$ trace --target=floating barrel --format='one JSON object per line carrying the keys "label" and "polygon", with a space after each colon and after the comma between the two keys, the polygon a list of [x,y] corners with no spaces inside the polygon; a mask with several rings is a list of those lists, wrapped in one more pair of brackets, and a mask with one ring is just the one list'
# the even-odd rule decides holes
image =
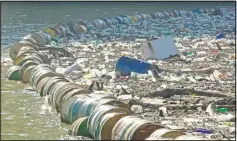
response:
{"label": "floating barrel", "polygon": [[78,25],[78,29],[79,33],[86,33],[87,31],[87,30],[86,26],[82,25]]}
{"label": "floating barrel", "polygon": [[170,11],[173,13],[174,17],[175,17],[179,16],[179,12],[175,10]]}
{"label": "floating barrel", "polygon": [[89,23],[86,21],[82,21],[82,20],[78,22],[79,32],[82,33],[86,33],[87,31],[88,29],[89,31],[88,26],[87,24]]}
{"label": "floating barrel", "polygon": [[63,102],[62,107],[60,111],[60,114],[61,120],[63,123],[67,123],[71,124],[71,123],[75,121],[77,119],[74,119],[74,121],[73,120],[73,115],[71,114],[75,114],[75,111],[79,111],[78,110],[87,97],[90,97],[87,95],[79,95],[72,97],[68,99]]}
{"label": "floating barrel", "polygon": [[202,14],[202,11],[198,8],[191,11],[194,13],[201,14]]}
{"label": "floating barrel", "polygon": [[168,11],[170,15],[170,17],[175,17],[174,13],[172,11]]}
{"label": "floating barrel", "polygon": [[108,27],[112,26],[112,22],[110,18],[106,17],[107,18],[102,18],[106,23]]}
{"label": "floating barrel", "polygon": [[108,98],[104,98],[99,101],[93,105],[92,103],[93,108],[92,106],[91,109],[91,111],[95,111],[94,110],[102,105],[110,105],[118,107],[125,109],[128,109],[126,110],[130,111],[129,107],[124,103],[120,101],[118,101],[113,97],[112,96]]}
{"label": "floating barrel", "polygon": [[160,128],[162,129],[155,130],[150,136],[150,137],[163,138],[172,138],[173,140],[178,137],[183,135],[187,135],[186,134],[180,131],[168,129],[166,128]]}
{"label": "floating barrel", "polygon": [[[26,62],[22,65],[22,66],[19,73],[20,73],[20,79],[22,80],[23,79],[23,75],[26,69],[31,66],[36,66],[40,64],[39,60],[38,62],[36,61],[30,60]],[[22,81],[25,83],[28,83],[29,81],[29,80],[26,82]]]}
{"label": "floating barrel", "polygon": [[89,117],[88,122],[88,127],[90,135],[92,135],[95,139],[96,135],[96,131],[98,128],[99,122],[100,124],[101,119],[104,115],[108,113],[119,112],[124,113],[131,114],[130,111],[128,111],[124,109],[114,106],[108,105],[103,105],[97,108],[97,109],[93,111]]}
{"label": "floating barrel", "polygon": [[53,76],[55,77],[51,77],[51,79],[45,83],[40,91],[40,95],[41,97],[43,96],[50,95],[48,93],[54,84],[55,85],[57,83],[62,81],[69,82],[69,81],[62,76]]}
{"label": "floating barrel", "polygon": [[[63,101],[61,102],[65,101],[71,97],[79,95],[86,94],[90,93],[91,91],[87,89],[77,88],[79,89],[74,89],[69,91],[65,96],[64,94],[60,101]],[[61,108],[60,106],[62,105],[60,103],[59,107],[59,111]]]}
{"label": "floating barrel", "polygon": [[27,46],[31,46],[29,47],[36,49],[34,50],[38,50],[38,47],[26,41],[21,41],[13,45],[10,49],[10,56],[12,60],[16,60],[15,59],[20,49],[21,48]]}
{"label": "floating barrel", "polygon": [[133,23],[136,23],[137,21],[137,19],[135,15],[132,15],[131,18]]}
{"label": "floating barrel", "polygon": [[150,13],[151,18],[153,19],[157,19],[157,15],[154,13]]}
{"label": "floating barrel", "polygon": [[36,85],[36,89],[38,93],[40,93],[42,89],[42,87],[52,78],[50,77],[44,77],[44,78],[40,80],[38,84]]}
{"label": "floating barrel", "polygon": [[97,29],[100,29],[101,27],[99,22],[98,19],[96,19],[92,22],[93,26]]}
{"label": "floating barrel", "polygon": [[[14,59],[15,62],[18,66],[19,64],[18,60],[19,61],[21,61],[26,55],[27,54],[36,54],[39,52],[33,48],[29,46],[23,46],[25,47],[21,47],[18,51]],[[18,63],[16,63],[17,61]]]}
{"label": "floating barrel", "polygon": [[148,16],[148,20],[151,20],[152,18],[150,14],[146,15]]}
{"label": "floating barrel", "polygon": [[33,86],[33,81],[35,81],[36,77],[43,72],[47,72],[45,71],[49,72],[53,71],[49,68],[42,68],[36,69],[38,65],[33,69],[32,69],[29,81],[30,85]]}
{"label": "floating barrel", "polygon": [[125,16],[129,21],[129,23],[132,23],[132,20],[130,15],[125,15]]}
{"label": "floating barrel", "polygon": [[72,82],[67,82],[65,85],[57,87],[59,88],[53,92],[51,96],[52,96],[52,105],[55,106],[57,111],[58,111],[58,107],[60,106],[57,106],[61,103],[59,103],[63,96],[69,92],[70,90],[80,88],[80,85],[77,84]]}
{"label": "floating barrel", "polygon": [[112,18],[113,24],[114,25],[118,26],[116,25],[118,25],[118,20],[116,18]]}
{"label": "floating barrel", "polygon": [[[110,105],[109,103],[116,102],[116,99],[114,97],[106,96],[105,95],[100,97],[93,97],[90,95],[88,95],[92,97],[93,98],[89,99],[83,103],[83,104],[79,110],[78,116],[80,117],[89,116],[94,110],[102,105],[105,105],[105,104]],[[103,104],[100,102],[103,101],[104,101],[104,104]],[[110,104],[113,106],[115,105]],[[100,103],[102,104],[98,104]],[[119,107],[118,105],[117,107]]]}
{"label": "floating barrel", "polygon": [[103,29],[108,27],[107,26],[107,25],[105,21],[101,19],[99,19],[100,24]]}
{"label": "floating barrel", "polygon": [[44,63],[43,60],[42,60],[40,55],[36,54],[34,55],[30,55],[25,57],[19,64],[21,66],[27,61],[32,60],[36,61],[42,63],[40,64]]}
{"label": "floating barrel", "polygon": [[78,32],[78,28],[77,24],[73,22],[68,22],[70,23],[67,23],[68,28],[69,26],[70,32],[72,32],[75,36]]}
{"label": "floating barrel", "polygon": [[89,21],[84,21],[87,29],[88,31],[95,30],[95,28],[93,24]]}
{"label": "floating barrel", "polygon": [[57,30],[59,34],[59,38],[63,38],[67,36],[66,35],[67,29],[65,27],[61,26],[60,26],[57,28],[55,29]]}
{"label": "floating barrel", "polygon": [[29,83],[29,79],[31,75],[31,72],[35,66],[31,66],[27,68],[24,72],[22,76],[22,82],[25,83]]}
{"label": "floating barrel", "polygon": [[51,39],[51,35],[47,32],[43,31],[39,32],[44,36],[44,40],[45,40],[44,44],[46,44],[50,43]]}
{"label": "floating barrel", "polygon": [[156,130],[164,127],[160,125],[140,118],[135,116],[127,116],[122,118],[114,125],[112,132],[112,140],[145,140],[148,136],[149,138],[150,134]]}
{"label": "floating barrel", "polygon": [[60,74],[55,73],[57,72],[47,71],[44,70],[38,73],[36,73],[35,78],[36,79],[33,79],[32,83],[33,81],[33,87],[36,88],[36,86],[40,80],[44,78],[44,77],[48,77],[59,76]]}
{"label": "floating barrel", "polygon": [[128,114],[126,113],[120,113],[114,112],[116,113],[110,113],[106,114],[102,117],[100,122],[99,123],[98,127],[96,131],[96,138],[94,139],[99,140],[111,140],[112,130],[115,124],[122,118],[126,116],[128,116]]}
{"label": "floating barrel", "polygon": [[19,52],[15,60],[14,64],[16,65],[20,65],[23,60],[26,56],[35,54],[39,54],[39,52],[32,50],[27,50],[25,51],[19,51]]}
{"label": "floating barrel", "polygon": [[89,134],[87,126],[88,121],[88,117],[81,117],[83,118],[79,118],[75,121],[73,123],[70,127],[68,134],[71,135],[78,136],[91,137]]}
{"label": "floating barrel", "polygon": [[112,130],[112,136],[111,134],[112,140],[120,140],[120,136],[121,136],[123,130],[121,130],[125,127],[126,129],[126,126],[131,125],[132,125],[132,124],[135,120],[139,120],[140,118],[136,116],[128,116],[121,118],[114,126]]}
{"label": "floating barrel", "polygon": [[141,60],[134,59],[130,57],[127,57],[123,56],[121,57],[120,57],[116,64],[116,69],[114,70],[119,71],[122,76],[128,76],[132,73],[131,72],[141,73],[142,74],[147,74],[149,69],[151,65],[151,64],[148,63]]}
{"label": "floating barrel", "polygon": [[53,101],[54,103],[53,99],[53,96],[55,92],[56,91],[62,87],[64,85],[68,84],[68,82],[62,81],[63,82],[59,82],[54,85],[49,92],[50,97],[49,101],[49,105],[50,103],[53,107]]}
{"label": "floating barrel", "polygon": [[[92,107],[97,104],[93,102],[97,100],[98,100],[98,101],[105,98],[111,98],[111,96],[109,95],[104,95],[106,94],[96,96],[96,97],[91,96],[93,95],[86,94],[88,95],[82,94],[84,95],[78,95],[73,98],[80,96],[79,97],[75,103],[69,107],[69,105],[63,105],[62,103],[62,107],[67,107],[72,109],[68,111],[70,112],[69,113],[67,117],[66,116],[68,123],[72,123],[74,121],[78,118],[88,116],[90,115],[92,111]],[[64,101],[63,102],[64,104]]]}
{"label": "floating barrel", "polygon": [[55,102],[56,105],[55,105],[57,112],[60,112],[60,108],[61,109],[64,97],[65,96],[70,92],[76,89],[79,89],[78,86],[74,86],[76,87],[68,87],[60,91],[57,95]]}
{"label": "floating barrel", "polygon": [[49,28],[44,28],[46,29],[42,30],[50,34],[51,38],[56,39],[58,35],[58,32],[55,28],[51,27],[47,27]]}
{"label": "floating barrel", "polygon": [[205,13],[205,10],[204,9],[200,9],[201,13]]}
{"label": "floating barrel", "polygon": [[124,23],[123,19],[124,18],[120,16],[116,16],[116,20],[118,21],[118,24],[123,24]]}
{"label": "floating barrel", "polygon": [[170,16],[169,12],[165,11],[161,12],[164,13],[164,14],[166,18],[170,17]]}
{"label": "floating barrel", "polygon": [[44,45],[46,42],[46,41],[42,32],[38,32],[34,34],[33,33],[32,38],[34,38],[38,44]]}
{"label": "floating barrel", "polygon": [[136,22],[140,22],[144,19],[143,18],[141,14],[134,14],[134,15],[136,18]]}
{"label": "floating barrel", "polygon": [[37,42],[33,37],[32,39],[32,35],[26,35],[28,36],[24,37],[23,41],[26,41],[33,44],[37,43]]}
{"label": "floating barrel", "polygon": [[13,66],[9,68],[6,74],[6,76],[9,80],[13,80],[20,81],[21,80],[20,77],[20,73],[19,72],[21,68],[20,66]]}

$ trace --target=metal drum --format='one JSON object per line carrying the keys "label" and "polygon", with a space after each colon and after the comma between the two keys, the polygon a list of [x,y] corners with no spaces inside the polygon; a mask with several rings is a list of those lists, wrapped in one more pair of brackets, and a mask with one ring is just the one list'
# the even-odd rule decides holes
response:
{"label": "metal drum", "polygon": [[38,42],[31,36],[33,35],[26,35],[28,36],[24,37],[23,41],[26,41],[33,44],[36,44]]}
{"label": "metal drum", "polygon": [[41,65],[43,62],[43,61],[39,55],[37,54],[35,55],[30,55],[25,57],[19,64],[21,66],[27,61],[31,61],[29,60],[33,61],[40,62]]}
{"label": "metal drum", "polygon": [[77,113],[78,110],[82,104],[86,99],[87,98],[90,96],[86,95],[77,95],[79,96],[72,97],[63,102],[62,107],[60,111],[61,122],[62,121],[64,123],[70,123],[68,124],[74,123],[72,122],[76,120],[77,119],[73,117],[77,115],[74,114]]}
{"label": "metal drum", "polygon": [[50,94],[48,93],[52,87],[54,85],[59,82],[63,81],[66,82],[70,82],[62,76],[54,76],[56,77],[51,77],[51,79],[45,83],[45,84],[42,88],[40,92],[40,96],[42,97],[48,95]]}
{"label": "metal drum", "polygon": [[10,56],[12,60],[16,60],[15,59],[19,51],[22,47],[28,46],[32,48],[37,51],[38,51],[38,47],[26,41],[21,41],[13,45],[10,49]]}
{"label": "metal drum", "polygon": [[[22,66],[19,73],[20,73],[20,79],[23,80],[23,75],[26,69],[31,66],[36,66],[41,63],[36,61],[30,60],[26,62],[25,62]],[[22,81],[25,83],[28,83],[26,82]]]}
{"label": "metal drum", "polygon": [[41,68],[37,67],[40,65],[38,65],[31,71],[31,75],[29,81],[32,87],[34,84],[33,84],[37,76],[38,77],[43,71],[43,73],[47,72],[51,72],[54,71],[49,68]]}
{"label": "metal drum", "polygon": [[[62,95],[64,95],[72,89],[80,88],[80,85],[77,84],[72,82],[68,82],[68,83],[62,86],[57,90],[55,90],[55,91],[52,95],[52,100],[53,106],[55,106],[58,111],[60,99],[64,96]],[[63,91],[65,92],[62,92]]]}
{"label": "metal drum", "polygon": [[50,103],[53,107],[53,95],[55,92],[56,91],[62,87],[60,86],[62,86],[68,83],[69,82],[61,81],[63,82],[59,82],[54,85],[51,89],[48,94],[50,95],[49,100],[49,105]]}
{"label": "metal drum", "polygon": [[54,28],[53,27],[49,27],[47,28],[46,28],[42,31],[49,33],[51,37],[51,38],[56,39],[58,35],[58,31]]}
{"label": "metal drum", "polygon": [[20,65],[23,59],[27,56],[35,54],[38,54],[39,52],[29,47],[23,47],[25,48],[21,48],[21,49],[18,53],[14,61],[15,66],[16,65]]}
{"label": "metal drum", "polygon": [[127,110],[131,112],[128,106],[124,103],[120,101],[118,101],[114,98],[109,96],[106,98],[104,95],[103,99],[102,99],[91,108],[91,111],[95,111],[94,110],[102,105],[110,105],[122,108]]}
{"label": "metal drum", "polygon": [[40,93],[42,89],[42,88],[46,83],[47,82],[52,78],[50,77],[46,77],[42,79],[41,79],[37,85],[36,84],[36,89],[38,93]]}
{"label": "metal drum", "polygon": [[102,117],[100,122],[99,123],[98,127],[96,131],[96,138],[94,139],[99,140],[111,140],[112,130],[115,124],[122,118],[126,116],[128,116],[128,114],[126,113],[119,113],[115,112],[117,113],[110,113],[106,114]]}
{"label": "metal drum", "polygon": [[19,72],[21,68],[20,66],[13,66],[9,68],[6,74],[6,77],[10,80],[20,81],[21,80],[20,77],[20,73]]}
{"label": "metal drum", "polygon": [[67,23],[68,28],[69,26],[70,32],[72,32],[75,36],[78,32],[78,28],[77,24],[73,22],[68,22],[70,23]]}
{"label": "metal drum", "polygon": [[150,13],[151,18],[153,19],[157,19],[157,15],[154,13]]}
{"label": "metal drum", "polygon": [[89,134],[87,126],[88,121],[88,117],[81,117],[83,118],[79,118],[75,121],[73,123],[70,127],[68,134],[70,135],[77,136],[91,137]]}
{"label": "metal drum", "polygon": [[92,135],[95,139],[96,135],[96,131],[98,128],[99,122],[100,124],[101,119],[105,114],[110,113],[119,112],[124,113],[131,114],[130,112],[124,109],[117,107],[109,105],[103,105],[97,108],[97,109],[93,111],[89,117],[88,122],[88,127],[90,135]]}
{"label": "metal drum", "polygon": [[128,117],[121,118],[115,125],[112,132],[112,139],[129,140],[139,140],[137,139],[145,140],[150,134],[156,130],[164,127],[158,124],[153,123],[149,121],[139,118],[135,116],[126,116]]}
{"label": "metal drum", "polygon": [[88,116],[93,112],[93,108],[96,107],[100,107],[96,105],[99,103],[99,102],[104,100],[107,99],[107,101],[115,101],[115,98],[108,97],[104,96],[98,97],[94,97],[90,95],[88,95],[92,97],[91,98],[84,102],[80,109],[79,110],[78,117],[83,117]]}
{"label": "metal drum", "polygon": [[41,34],[43,33],[38,32],[34,34],[33,33],[32,38],[35,39],[38,44],[44,45],[45,44],[45,40],[43,35]]}
{"label": "metal drum", "polygon": [[22,76],[22,82],[25,83],[29,83],[29,79],[31,75],[31,71],[33,70],[35,66],[31,66],[27,68],[24,72]]}
{"label": "metal drum", "polygon": [[83,89],[79,88],[80,89],[75,89],[71,91],[70,91],[65,95],[62,97],[62,101],[66,101],[68,98],[79,95],[83,94],[87,94],[91,92],[87,89]]}
{"label": "metal drum", "polygon": [[80,34],[85,33],[88,31],[86,27],[87,26],[82,25],[78,25],[78,29],[79,33],[82,33]]}
{"label": "metal drum", "polygon": [[36,76],[35,79],[33,79],[32,83],[33,81],[33,87],[36,88],[36,86],[40,80],[44,78],[45,77],[50,77],[57,76],[61,75],[54,72],[46,71],[41,71],[43,72],[39,73],[40,74]]}

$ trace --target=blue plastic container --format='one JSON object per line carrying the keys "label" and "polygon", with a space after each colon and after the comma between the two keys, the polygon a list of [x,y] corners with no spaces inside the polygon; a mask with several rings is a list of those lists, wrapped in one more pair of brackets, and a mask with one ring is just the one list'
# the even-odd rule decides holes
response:
{"label": "blue plastic container", "polygon": [[116,67],[116,71],[119,71],[122,76],[127,76],[131,75],[131,72],[134,72],[142,74],[147,74],[149,69],[151,66],[152,65],[148,63],[141,60],[139,60],[129,57],[122,56],[117,62]]}

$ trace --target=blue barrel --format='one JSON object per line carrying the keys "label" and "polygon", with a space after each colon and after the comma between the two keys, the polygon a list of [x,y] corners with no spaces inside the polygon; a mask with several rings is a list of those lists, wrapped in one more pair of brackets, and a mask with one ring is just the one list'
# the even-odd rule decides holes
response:
{"label": "blue barrel", "polygon": [[131,72],[134,72],[142,74],[147,74],[149,69],[151,65],[151,64],[148,63],[141,60],[139,60],[129,57],[122,56],[117,62],[116,67],[116,71],[119,71],[120,72],[122,76],[127,76],[131,75]]}
{"label": "blue barrel", "polygon": [[106,23],[109,28],[112,24],[113,24],[111,19],[107,17],[108,18],[103,18],[103,19]]}
{"label": "blue barrel", "polygon": [[202,14],[202,12],[199,8],[197,9],[192,10],[193,13]]}
{"label": "blue barrel", "polygon": [[123,24],[124,22],[122,17],[121,16],[117,16],[116,19],[118,22],[118,24]]}

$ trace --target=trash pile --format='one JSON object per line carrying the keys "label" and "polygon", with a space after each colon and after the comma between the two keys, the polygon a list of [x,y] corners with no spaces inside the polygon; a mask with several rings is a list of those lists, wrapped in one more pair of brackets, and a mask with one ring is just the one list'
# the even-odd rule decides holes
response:
{"label": "trash pile", "polygon": [[203,9],[157,12],[149,14],[138,13],[130,16],[126,15],[112,18],[103,18],[92,21],[80,21],[76,24],[72,22],[65,24],[60,23],[53,27],[46,28],[42,31],[27,36],[21,41],[15,44],[10,51],[10,56],[14,63],[6,74],[9,80],[23,81],[21,83],[28,83],[52,106],[57,110],[63,123],[71,124],[68,135],[82,136],[100,140],[135,140],[139,139],[146,140],[185,140],[230,139],[235,137],[235,106],[236,102],[234,97],[235,89],[235,74],[234,70],[235,62],[234,7]]}

